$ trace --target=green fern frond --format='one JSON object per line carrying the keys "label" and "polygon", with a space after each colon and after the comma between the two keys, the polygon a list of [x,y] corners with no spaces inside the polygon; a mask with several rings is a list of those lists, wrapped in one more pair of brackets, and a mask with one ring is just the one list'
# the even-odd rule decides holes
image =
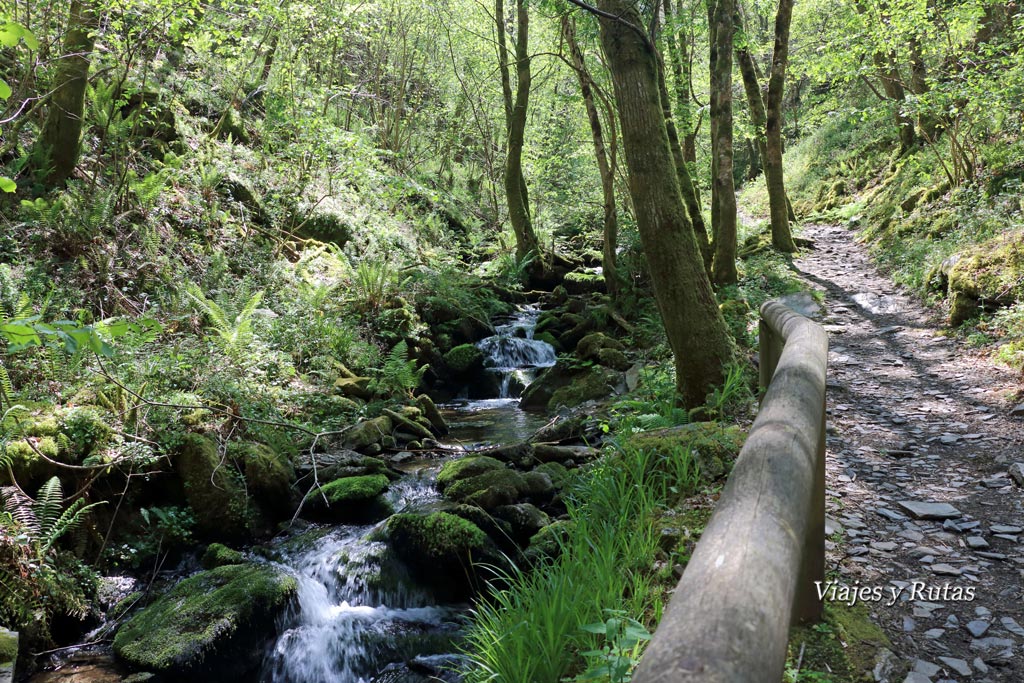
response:
{"label": "green fern frond", "polygon": [[33,510],[38,521],[40,538],[48,534],[60,518],[63,505],[63,487],[58,477],[54,476],[42,485],[37,495]]}
{"label": "green fern frond", "polygon": [[45,557],[56,541],[66,534],[73,532],[80,527],[89,511],[94,508],[103,505],[106,501],[101,501],[86,505],[84,499],[79,498],[64,510],[49,529],[40,538],[42,545],[39,551],[40,557]]}
{"label": "green fern frond", "polygon": [[39,537],[40,526],[31,500],[16,487],[11,486],[0,489],[4,503],[4,507],[14,520],[31,536],[35,538]]}

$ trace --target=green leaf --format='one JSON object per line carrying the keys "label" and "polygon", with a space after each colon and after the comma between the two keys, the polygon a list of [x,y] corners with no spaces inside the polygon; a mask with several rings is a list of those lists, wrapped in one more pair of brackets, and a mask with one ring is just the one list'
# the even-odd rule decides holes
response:
{"label": "green leaf", "polygon": [[17,45],[22,35],[22,30],[20,26],[12,22],[8,22],[0,27],[0,44],[6,47],[13,47]]}
{"label": "green leaf", "polygon": [[12,94],[12,90],[5,80],[0,77],[0,99],[5,100],[9,98]]}
{"label": "green leaf", "polygon": [[35,328],[29,325],[17,323],[8,323],[0,326],[0,334],[7,339],[10,344],[22,346],[40,343],[39,337]]}
{"label": "green leaf", "polygon": [[16,191],[17,187],[16,183],[9,178],[4,176],[0,176],[0,191],[8,193],[12,193]]}

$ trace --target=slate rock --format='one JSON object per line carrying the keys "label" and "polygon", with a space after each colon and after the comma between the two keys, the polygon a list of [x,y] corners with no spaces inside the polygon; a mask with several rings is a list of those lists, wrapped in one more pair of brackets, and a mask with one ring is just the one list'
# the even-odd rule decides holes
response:
{"label": "slate rock", "polygon": [[947,667],[962,676],[970,676],[973,672],[970,666],[965,660],[949,657],[939,657],[938,659]]}
{"label": "slate rock", "polygon": [[943,503],[919,501],[900,501],[896,504],[918,519],[942,520],[962,517],[962,513],[954,507],[947,503]]}
{"label": "slate rock", "polygon": [[965,627],[975,638],[981,638],[986,633],[990,626],[989,622],[982,620],[974,620],[967,623]]}

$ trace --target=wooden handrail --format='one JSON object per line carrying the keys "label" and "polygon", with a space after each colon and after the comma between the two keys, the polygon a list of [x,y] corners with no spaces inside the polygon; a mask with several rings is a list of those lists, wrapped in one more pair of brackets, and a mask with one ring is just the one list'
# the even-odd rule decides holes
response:
{"label": "wooden handrail", "polygon": [[774,300],[760,307],[760,379],[766,390],[759,411],[705,531],[697,545],[660,624],[634,676],[634,683],[720,682],[724,683],[779,682],[783,676],[791,624],[818,619],[822,609],[814,581],[823,581],[825,526],[825,392],[828,340],[822,327]]}

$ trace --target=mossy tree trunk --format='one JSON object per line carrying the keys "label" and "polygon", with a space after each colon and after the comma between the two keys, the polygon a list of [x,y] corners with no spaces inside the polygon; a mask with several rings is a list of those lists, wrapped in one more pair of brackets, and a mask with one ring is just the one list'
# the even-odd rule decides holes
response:
{"label": "mossy tree trunk", "polygon": [[594,82],[585,62],[584,56],[576,37],[575,21],[570,14],[562,16],[562,34],[569,49],[571,61],[577,76],[588,117],[599,174],[601,179],[603,200],[603,229],[602,272],[609,295],[616,298],[619,288],[619,279],[616,256],[618,229],[614,184],[617,161],[617,146],[614,114],[609,110],[607,118],[610,130],[610,144],[606,145],[604,132],[594,94]]}
{"label": "mossy tree trunk", "polygon": [[623,147],[628,169],[628,184],[657,302],[675,361],[677,387],[681,403],[687,407],[695,407],[701,404],[710,390],[722,381],[724,366],[733,359],[733,344],[703,268],[696,239],[680,192],[673,156],[669,144],[659,85],[658,51],[643,29],[644,22],[634,5],[626,0],[599,0],[601,37],[612,78],[622,129]]}
{"label": "mossy tree trunk", "polygon": [[521,262],[532,253],[534,257],[533,273],[543,269],[543,255],[533,228],[529,208],[528,192],[522,165],[522,153],[524,144],[530,91],[532,81],[531,64],[528,48],[529,18],[525,0],[516,0],[515,70],[516,74],[515,94],[512,89],[505,25],[505,9],[503,0],[495,0],[495,18],[499,55],[499,65],[505,110],[507,140],[504,184],[510,221],[516,238],[516,256]]}
{"label": "mossy tree trunk", "polygon": [[732,54],[734,30],[733,17],[735,10],[735,0],[716,0],[709,2],[710,52],[710,113],[712,124],[712,172],[713,200],[717,205],[717,212],[713,210],[713,259],[712,272],[714,283],[721,285],[734,284],[738,278],[736,266],[737,234],[737,213],[733,172]]}
{"label": "mossy tree trunk", "polygon": [[[667,24],[666,37],[666,44],[668,48],[669,62],[672,74],[676,116],[679,123],[678,131],[682,138],[683,157],[688,164],[696,164],[696,138],[698,125],[695,121],[690,97],[692,73],[688,45],[681,36],[681,15],[673,7],[671,0],[664,0],[664,10]],[[701,199],[697,191],[697,200],[699,205]]]}
{"label": "mossy tree trunk", "polygon": [[776,16],[773,55],[765,105],[766,114],[765,131],[766,135],[765,156],[763,160],[764,170],[769,197],[772,238],[773,245],[777,250],[790,253],[796,251],[789,224],[789,205],[784,183],[782,126],[783,122],[783,97],[788,58],[790,30],[794,0],[780,0]]}
{"label": "mossy tree trunk", "polygon": [[35,153],[36,164],[44,184],[49,187],[61,186],[72,174],[80,156],[85,97],[87,87],[91,53],[94,45],[94,32],[98,24],[98,15],[89,0],[71,0],[66,31],[63,43],[63,54],[58,62],[53,81],[53,89]]}

